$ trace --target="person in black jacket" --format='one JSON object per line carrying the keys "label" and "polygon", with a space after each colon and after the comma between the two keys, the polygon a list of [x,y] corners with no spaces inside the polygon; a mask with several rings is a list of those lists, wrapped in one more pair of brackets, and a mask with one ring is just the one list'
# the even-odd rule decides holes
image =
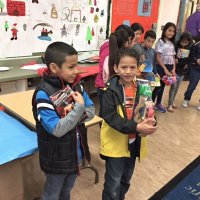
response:
{"label": "person in black jacket", "polygon": [[134,119],[134,109],[138,101],[138,85],[135,80],[139,61],[139,56],[135,49],[129,48],[122,48],[116,53],[114,66],[115,75],[112,76],[107,83],[102,96],[102,103],[100,107],[103,120],[101,128],[101,141],[100,154],[101,158],[105,160],[105,168],[106,166],[104,188],[102,194],[102,200],[124,200],[130,186],[130,181],[134,171],[136,157],[142,157],[142,153],[144,149],[143,142],[145,138],[140,136],[145,136],[153,134],[157,130],[156,121],[154,118],[148,118],[140,122],[136,122]]}
{"label": "person in black jacket", "polygon": [[191,58],[194,46],[194,45],[191,33],[187,32],[183,32],[180,37],[176,44],[175,48],[176,54],[176,66],[177,82],[175,83],[174,84],[175,89],[169,99],[169,104],[173,105],[173,108],[177,108],[176,104],[174,102],[180,86],[184,78],[184,76],[189,74],[189,68],[191,64]]}
{"label": "person in black jacket", "polygon": [[[191,63],[189,77],[189,84],[186,91],[184,95],[184,101],[182,105],[183,107],[187,108],[191,99],[193,93],[197,86],[200,79],[200,41],[195,44],[194,49],[192,52],[191,57]],[[200,111],[200,103],[196,109]]]}
{"label": "person in black jacket", "polygon": [[[41,169],[45,172],[46,177],[46,181],[42,198],[42,200],[59,200],[63,199],[68,200],[70,199],[70,192],[75,182],[76,178],[79,173],[79,163],[84,156],[89,163],[90,161],[90,155],[87,140],[86,129],[83,121],[80,120],[85,112],[88,121],[93,118],[95,112],[94,105],[83,88],[79,83],[79,79],[76,67],[78,59],[77,52],[72,46],[62,42],[54,42],[47,47],[44,58],[48,68],[44,73],[42,81],[35,91],[32,98],[33,114],[36,121],[36,128],[38,139],[39,156]],[[73,100],[73,105],[69,101],[69,106],[66,101],[63,101],[64,107],[57,106],[52,98],[58,92],[70,87],[74,91],[70,93]]]}

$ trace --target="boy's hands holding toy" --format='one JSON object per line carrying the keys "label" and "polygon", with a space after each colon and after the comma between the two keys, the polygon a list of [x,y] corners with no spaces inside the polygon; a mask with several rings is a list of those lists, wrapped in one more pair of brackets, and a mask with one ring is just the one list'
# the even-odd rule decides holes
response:
{"label": "boy's hands holding toy", "polygon": [[146,119],[137,125],[137,130],[140,134],[142,136],[150,135],[154,133],[156,131],[157,127],[158,126],[154,126],[156,125],[156,120],[153,118],[148,118]]}
{"label": "boy's hands holding toy", "polygon": [[75,102],[80,103],[82,105],[84,105],[84,100],[82,95],[78,92],[74,92],[73,94],[72,92],[72,96]]}

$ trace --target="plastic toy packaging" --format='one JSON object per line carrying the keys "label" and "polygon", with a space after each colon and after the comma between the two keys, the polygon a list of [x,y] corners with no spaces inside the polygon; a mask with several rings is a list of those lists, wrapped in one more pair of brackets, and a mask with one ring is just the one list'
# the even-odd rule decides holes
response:
{"label": "plastic toy packaging", "polygon": [[[74,109],[74,106],[75,102],[71,94],[75,92],[67,85],[65,88],[58,91],[52,95],[51,94],[50,98],[58,113],[61,118],[65,117],[70,111]],[[81,123],[87,119],[87,117],[86,112],[84,112],[79,121]]]}
{"label": "plastic toy packaging", "polygon": [[151,88],[148,84],[144,83],[140,83],[139,88],[139,100],[137,106],[135,108],[135,121],[139,123],[140,122],[148,118],[154,118],[155,112],[155,108],[154,104],[152,100],[152,93]]}
{"label": "plastic toy packaging", "polygon": [[[144,80],[139,80],[138,83],[138,88],[139,90],[138,95],[139,99],[136,99],[137,105],[135,106],[134,113],[134,120],[138,123],[139,123],[148,118],[155,118],[155,109],[154,104],[152,100],[152,91],[148,81]],[[145,135],[141,133],[141,134],[138,135],[141,137],[141,143],[140,156],[140,160],[144,159],[148,154],[148,141],[146,135]],[[152,125],[153,127],[153,124]]]}
{"label": "plastic toy packaging", "polygon": [[176,82],[176,76],[171,76],[173,75],[168,76],[166,75],[162,77],[162,80],[165,84],[166,85],[168,86],[171,85]]}
{"label": "plastic toy packaging", "polygon": [[[68,86],[67,86],[63,89],[58,91],[52,95],[51,94],[50,98],[60,116],[63,117],[67,115],[67,114],[70,110],[71,109],[73,109],[74,101],[74,100],[71,94],[73,93],[73,90]],[[69,107],[69,111],[67,112],[68,109],[65,109]]]}

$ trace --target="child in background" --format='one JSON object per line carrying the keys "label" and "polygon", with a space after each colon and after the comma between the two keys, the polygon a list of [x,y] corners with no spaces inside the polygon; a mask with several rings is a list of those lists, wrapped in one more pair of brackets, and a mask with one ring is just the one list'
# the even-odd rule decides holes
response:
{"label": "child in background", "polygon": [[146,119],[140,123],[136,123],[133,119],[134,114],[134,106],[137,90],[136,82],[134,80],[136,76],[139,62],[139,57],[136,51],[132,48],[124,49],[124,48],[119,50],[119,51],[115,58],[114,70],[116,74],[107,82],[107,88],[104,89],[104,94],[102,100],[103,102],[100,108],[104,120],[101,127],[101,158],[105,160],[106,170],[104,187],[102,197],[103,200],[120,200],[125,199],[125,195],[130,187],[130,182],[134,169],[136,156],[140,156],[140,139],[139,134],[150,135],[156,131],[155,120],[152,118]]}
{"label": "child in background", "polygon": [[134,23],[131,25],[131,29],[134,31],[135,35],[134,39],[132,43],[132,48],[136,50],[138,53],[140,57],[140,64],[142,64],[143,63],[145,59],[144,54],[144,50],[142,45],[139,41],[141,37],[144,32],[144,29],[142,25],[138,23]]}
{"label": "child in background", "polygon": [[[105,84],[109,78],[113,73],[113,69],[114,65],[113,61],[115,57],[115,54],[117,50],[123,47],[127,47],[128,46],[132,43],[132,39],[134,38],[134,34],[131,29],[131,28],[125,25],[119,25],[121,26],[117,27],[116,31],[110,35],[109,40],[105,41],[105,43],[101,46],[99,56],[100,57],[99,64],[99,73],[96,78],[95,83],[96,88],[97,86],[98,97],[99,95],[99,101],[101,105],[101,100],[102,92],[100,88],[106,87],[105,86]],[[101,113],[99,113],[99,116],[101,116]]]}
{"label": "child in background", "polygon": [[[156,76],[160,77],[159,76],[156,69],[155,64],[156,64],[155,59],[155,50],[151,47],[153,46],[156,39],[156,33],[154,31],[150,30],[149,30],[145,33],[143,47],[144,49],[145,61],[144,61],[146,65],[151,65],[152,70],[154,74],[152,74],[151,72],[147,73],[146,78],[147,79],[149,79],[147,80],[152,79],[150,81],[153,79],[152,75],[154,76],[155,73]],[[147,78],[150,77],[148,78],[150,79]]]}
{"label": "child in background", "polygon": [[115,31],[120,30],[124,30],[128,33],[129,37],[129,43],[128,41],[129,45],[127,46],[132,47],[132,44],[134,40],[135,34],[134,32],[129,26],[122,24],[123,25],[119,25],[115,30]]}
{"label": "child in background", "polygon": [[108,64],[108,68],[106,65],[103,69],[104,73],[103,74],[104,82],[106,83],[110,77],[114,74],[114,62],[116,54],[118,50],[124,47],[128,47],[129,45],[129,37],[128,33],[124,30],[118,30],[116,31],[110,35],[109,40],[109,53]]}
{"label": "child in background", "polygon": [[191,55],[192,49],[194,45],[191,33],[187,32],[183,32],[181,35],[179,40],[177,41],[175,51],[176,49],[176,73],[178,76],[179,77],[176,83],[174,83],[175,88],[174,92],[171,97],[172,99],[172,104],[175,105],[174,102],[176,96],[179,88],[183,80],[184,76],[185,75],[189,74],[189,68],[191,64]]}
{"label": "child in background", "polygon": [[[155,49],[156,55],[156,61],[157,63],[156,68],[157,72],[161,78],[161,80],[164,75],[171,76],[176,76],[175,59],[175,50],[174,45],[176,33],[176,27],[174,23],[168,22],[164,27],[163,29],[161,38],[157,41]],[[160,87],[156,87],[153,91],[152,98],[153,101],[156,102],[155,106],[157,110],[163,113],[167,111],[166,110],[161,103],[162,102],[162,98],[165,86],[165,84],[162,80],[160,81],[161,85]],[[168,109],[166,109],[170,112],[173,112],[174,105],[173,104],[172,93],[173,95],[175,89],[175,85],[173,83],[170,88],[169,96]]]}
{"label": "child in background", "polygon": [[[189,77],[189,84],[187,90],[184,95],[184,101],[182,105],[183,107],[187,108],[190,100],[191,100],[192,95],[197,86],[200,79],[200,41],[196,43],[192,52],[190,56],[191,56],[191,61]],[[198,108],[196,109],[200,111],[200,102]]]}
{"label": "child in background", "polygon": [[[89,163],[90,161],[90,155],[87,143],[87,138],[85,125],[79,121],[85,111],[89,121],[94,117],[95,110],[94,105],[83,88],[79,83],[80,77],[77,76],[77,67],[78,58],[77,51],[71,46],[62,42],[54,42],[47,47],[44,58],[47,65],[47,70],[44,72],[42,82],[35,90],[32,101],[33,111],[34,118],[36,122],[36,128],[38,140],[39,157],[41,169],[45,172],[46,178],[42,200],[54,200],[63,199],[70,200],[70,192],[74,185],[76,178],[79,173],[79,164],[83,157],[84,156]],[[59,114],[50,97],[51,96],[62,89],[63,89],[69,86],[73,89],[72,97],[75,102],[72,109],[68,109],[68,114],[63,113]],[[63,110],[66,112],[67,107]]]}
{"label": "child in background", "polygon": [[[107,82],[109,75],[109,69],[108,64],[109,52],[110,42],[112,42],[114,36],[115,38],[116,36],[115,42],[116,40],[115,44],[114,44],[116,47],[116,43],[117,41],[117,49],[120,48],[125,45],[131,45],[134,37],[135,36],[134,33],[131,28],[125,25],[119,25],[114,32],[110,35],[112,38],[112,40],[109,39],[107,40],[101,45],[99,55],[100,58],[99,63],[99,72],[97,76],[95,81],[95,85],[97,88],[97,89],[99,93],[99,88],[101,88],[105,87],[105,83]],[[127,33],[128,35],[128,40],[127,37]],[[126,33],[122,32],[125,31]],[[121,31],[122,30],[124,31]]]}

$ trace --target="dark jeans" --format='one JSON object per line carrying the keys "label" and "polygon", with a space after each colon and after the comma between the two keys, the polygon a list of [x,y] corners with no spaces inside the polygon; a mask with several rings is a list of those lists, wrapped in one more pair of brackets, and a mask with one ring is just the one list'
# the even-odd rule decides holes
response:
{"label": "dark jeans", "polygon": [[131,177],[132,177],[135,165],[135,158],[130,158],[123,157],[119,158],[106,158],[106,165],[105,180],[103,192],[102,196],[102,200],[123,200],[125,199],[125,195],[129,189]]}
{"label": "dark jeans", "polygon": [[[152,99],[154,103],[156,99],[156,104],[161,104],[164,91],[165,87],[165,83],[161,80],[160,81],[161,86],[159,87],[155,87],[154,91],[153,89],[152,98]],[[165,73],[162,67],[158,65],[156,66],[157,72],[161,78],[162,80],[162,78],[165,74]],[[173,65],[165,65],[167,68],[169,72],[171,72],[173,68]]]}
{"label": "dark jeans", "polygon": [[42,196],[41,200],[70,200],[70,192],[74,185],[77,175],[57,174],[46,174],[46,180],[44,188],[43,196]]}
{"label": "dark jeans", "polygon": [[190,101],[193,93],[196,88],[196,86],[197,86],[200,79],[200,71],[198,71],[194,69],[191,68],[190,70],[189,77],[189,84],[187,89],[184,95],[185,96],[184,99]]}

